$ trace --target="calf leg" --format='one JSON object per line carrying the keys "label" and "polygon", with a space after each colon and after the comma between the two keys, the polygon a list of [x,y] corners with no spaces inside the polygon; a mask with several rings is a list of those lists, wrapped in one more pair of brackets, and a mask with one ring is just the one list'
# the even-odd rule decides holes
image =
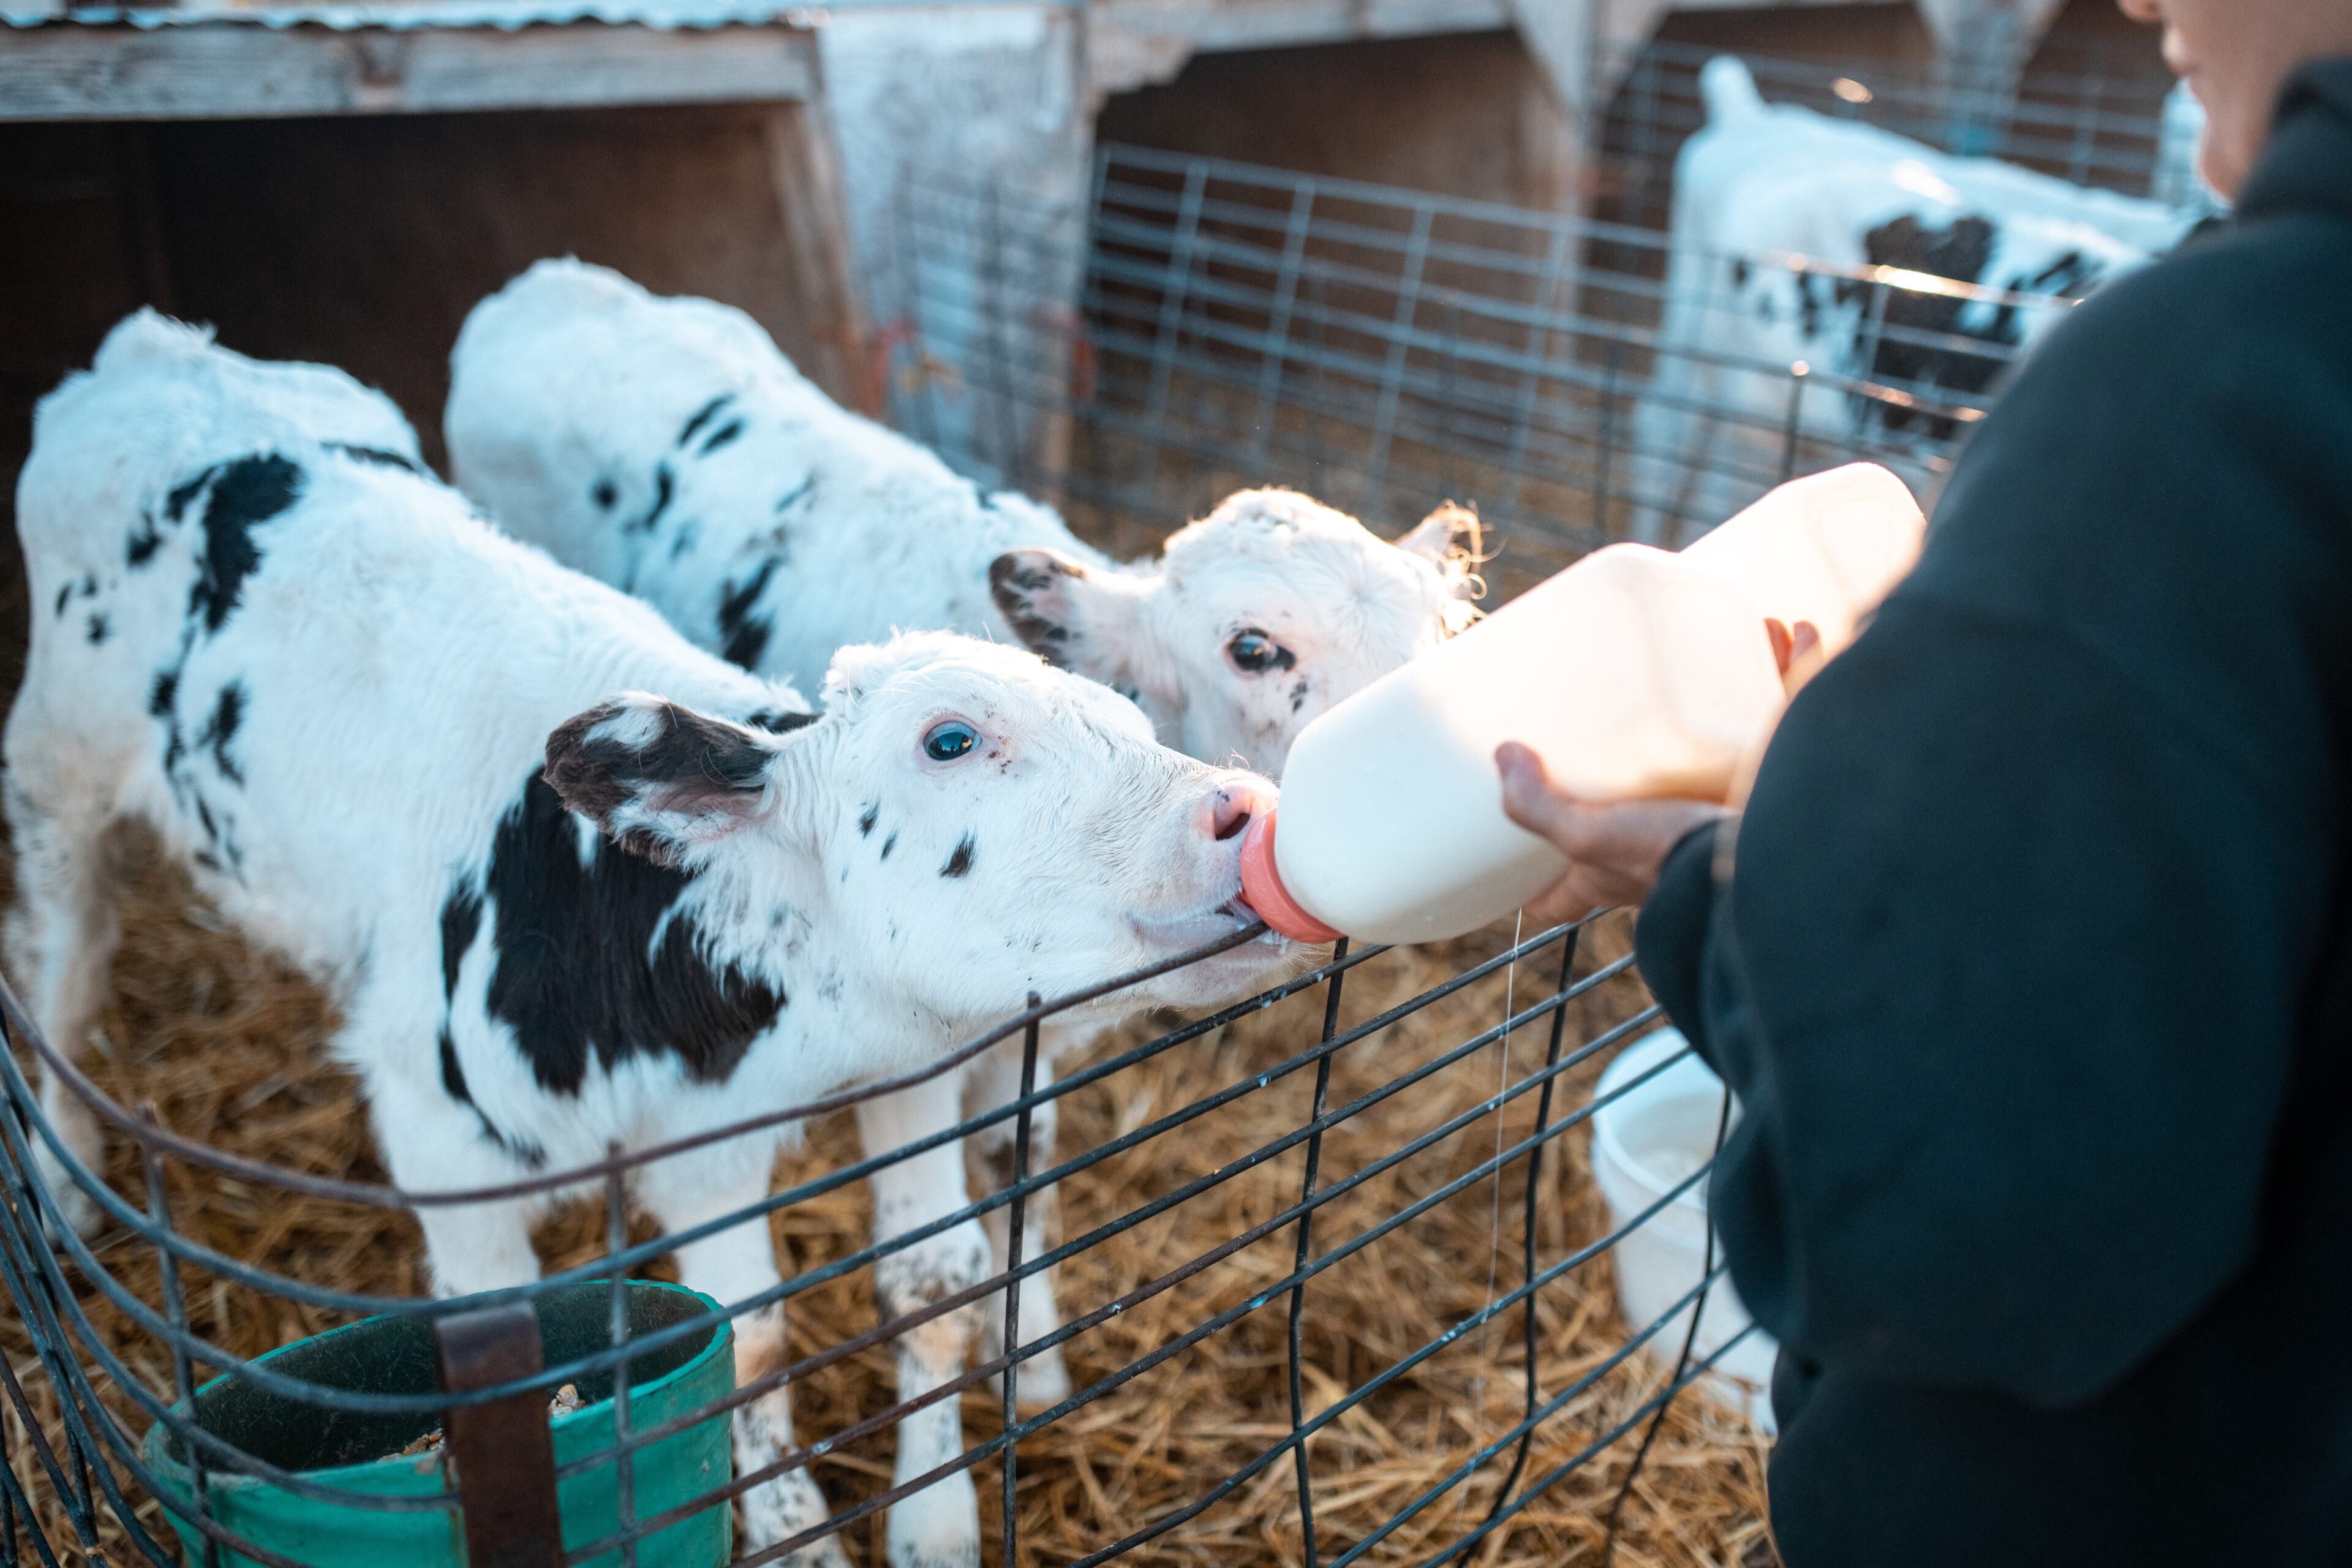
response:
{"label": "calf leg", "polygon": [[[454,1191],[500,1184],[520,1179],[530,1173],[491,1141],[478,1118],[398,1052],[406,1033],[429,1041],[434,1034],[430,1022],[405,1031],[378,1021],[364,999],[353,1005],[336,1053],[345,1058],[375,1065],[368,1076],[368,1101],[377,1143],[394,1185],[410,1192]],[[539,1277],[540,1266],[529,1232],[544,1200],[510,1199],[459,1205],[425,1205],[415,1210],[425,1236],[434,1293],[444,1299],[526,1284]]]}
{"label": "calf leg", "polygon": [[[977,1568],[981,1557],[975,1484],[967,1468],[957,1471],[894,1506],[888,1522],[888,1558],[893,1568]],[[877,1261],[874,1288],[886,1322],[967,1289],[986,1276],[991,1252],[981,1224],[969,1219]],[[953,1214],[967,1204],[961,1143],[950,1142],[874,1173],[876,1239],[886,1241]],[[868,1155],[884,1152],[956,1124],[961,1096],[961,1076],[951,1074],[859,1105],[860,1131]],[[897,1339],[898,1392],[903,1401],[929,1392],[962,1373],[979,1313],[967,1305],[908,1330]],[[951,1396],[900,1420],[893,1484],[902,1484],[955,1458],[964,1448],[960,1403]]]}
{"label": "calf leg", "polygon": [[[973,1116],[1020,1099],[1023,1046],[1013,1038],[985,1053],[967,1069],[965,1114]],[[975,1134],[971,1141],[975,1190],[983,1196],[1005,1190],[1013,1182],[1018,1121],[1010,1117]],[[1023,1361],[1015,1384],[1017,1403],[1024,1408],[1043,1409],[1067,1398],[1073,1385],[1061,1346],[1055,1344]],[[1059,1327],[1055,1268],[1026,1276],[1020,1288],[1019,1334],[1024,1344],[1053,1332]],[[1033,1259],[1059,1241],[1058,1190],[1051,1185],[1031,1192],[1024,1205],[1023,1256]],[[1040,1102],[1032,1112],[1028,1168],[1032,1174],[1055,1164],[1057,1100]],[[982,1332],[982,1357],[992,1360],[1003,1352],[1003,1296],[988,1298]],[[1010,1205],[992,1210],[985,1218],[994,1272],[1004,1268],[1009,1256]],[[1034,1087],[1050,1086],[1053,1051],[1041,1050]]]}
{"label": "calf leg", "polygon": [[[776,1146],[772,1138],[751,1137],[692,1151],[638,1168],[637,1197],[668,1235],[689,1229],[760,1202],[768,1193]],[[782,1282],[769,1227],[763,1215],[677,1247],[681,1281],[687,1286],[730,1306],[768,1291]],[[740,1497],[744,1549],[756,1552],[822,1523],[829,1516],[824,1497],[808,1468],[803,1466],[753,1486]],[[735,1462],[739,1476],[763,1469],[794,1448],[788,1384],[777,1386],[735,1408],[733,1419]],[[774,1372],[787,1363],[785,1312],[780,1300],[734,1319],[736,1374],[739,1386]],[[782,1560],[792,1568],[847,1568],[847,1558],[836,1536],[826,1536]]]}
{"label": "calf leg", "polygon": [[[102,868],[103,816],[92,812],[54,808],[18,786],[6,790],[6,811],[17,856],[18,902],[9,923],[8,944],[14,969],[29,989],[25,999],[35,1022],[56,1050],[69,1058],[79,1052],[92,1019],[103,1002],[120,932]],[[98,1180],[102,1170],[101,1133],[92,1110],[45,1066],[40,1075],[39,1107],[70,1158]],[[43,1137],[29,1136],[35,1170],[75,1232],[89,1237],[103,1226],[106,1212],[72,1177]],[[100,798],[111,790],[92,790]]]}

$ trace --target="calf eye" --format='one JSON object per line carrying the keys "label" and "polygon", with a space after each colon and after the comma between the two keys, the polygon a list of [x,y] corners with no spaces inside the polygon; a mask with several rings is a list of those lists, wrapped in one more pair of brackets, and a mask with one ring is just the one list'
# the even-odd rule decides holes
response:
{"label": "calf eye", "polygon": [[1295,664],[1295,657],[1261,630],[1244,629],[1234,636],[1226,647],[1229,658],[1236,668],[1245,673],[1256,674],[1274,669],[1287,669]]}
{"label": "calf eye", "polygon": [[979,738],[973,727],[960,721],[948,721],[935,726],[926,734],[923,744],[927,754],[933,760],[943,762],[952,761],[971,750]]}

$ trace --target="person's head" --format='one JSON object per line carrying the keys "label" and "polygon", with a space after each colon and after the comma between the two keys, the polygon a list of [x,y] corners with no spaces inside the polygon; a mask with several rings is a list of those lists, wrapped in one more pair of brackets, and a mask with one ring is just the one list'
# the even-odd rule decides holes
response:
{"label": "person's head", "polygon": [[2263,148],[2279,94],[2292,71],[2309,60],[2352,53],[2352,0],[2116,0],[2124,14],[2138,21],[2164,26],[2163,52],[2170,68],[2189,80],[2208,115],[2200,160],[2206,180],[2225,195],[2234,198]]}

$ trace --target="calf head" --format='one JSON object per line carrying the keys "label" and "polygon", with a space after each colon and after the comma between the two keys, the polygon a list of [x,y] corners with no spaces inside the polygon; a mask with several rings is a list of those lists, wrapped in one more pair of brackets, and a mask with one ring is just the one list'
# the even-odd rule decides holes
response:
{"label": "calf head", "polygon": [[1260,489],[1236,492],[1206,518],[1171,536],[1153,572],[1097,572],[1045,548],[1011,551],[992,564],[991,583],[999,609],[1028,647],[1052,662],[1128,692],[1150,717],[1160,737],[1196,757],[1232,760],[1277,777],[1297,733],[1319,713],[1465,626],[1472,616],[1478,526],[1472,512],[1448,504],[1391,545],[1348,517],[1294,491]]}
{"label": "calf head", "polygon": [[[1029,992],[1057,995],[1182,952],[1252,921],[1237,871],[1242,828],[1274,795],[1262,779],[1202,764],[1158,744],[1136,707],[1111,691],[1021,651],[949,634],[925,632],[839,652],[828,677],[826,713],[786,733],[751,728],[643,694],[625,694],[569,721],[550,739],[547,779],[566,805],[594,820],[623,848],[689,872],[704,889],[698,919],[713,957],[842,1002],[899,1045],[965,1035],[1023,1008]],[[1265,937],[1117,994],[1103,1006],[1120,1015],[1151,1005],[1201,1005],[1281,966],[1280,939]]]}

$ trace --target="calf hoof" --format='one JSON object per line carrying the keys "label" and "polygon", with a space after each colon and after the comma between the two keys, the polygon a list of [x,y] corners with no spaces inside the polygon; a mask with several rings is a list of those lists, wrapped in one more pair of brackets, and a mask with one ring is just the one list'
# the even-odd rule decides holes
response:
{"label": "calf hoof", "polygon": [[[824,1521],[829,1515],[821,1492],[805,1470],[795,1470],[751,1489],[740,1498],[742,1534],[746,1552],[754,1553]],[[786,1568],[849,1568],[848,1559],[836,1535],[828,1535],[780,1559]]]}
{"label": "calf hoof", "polygon": [[890,1568],[979,1568],[981,1561],[980,1529],[974,1484],[968,1469],[950,1476],[896,1504],[888,1512],[887,1554]]}

